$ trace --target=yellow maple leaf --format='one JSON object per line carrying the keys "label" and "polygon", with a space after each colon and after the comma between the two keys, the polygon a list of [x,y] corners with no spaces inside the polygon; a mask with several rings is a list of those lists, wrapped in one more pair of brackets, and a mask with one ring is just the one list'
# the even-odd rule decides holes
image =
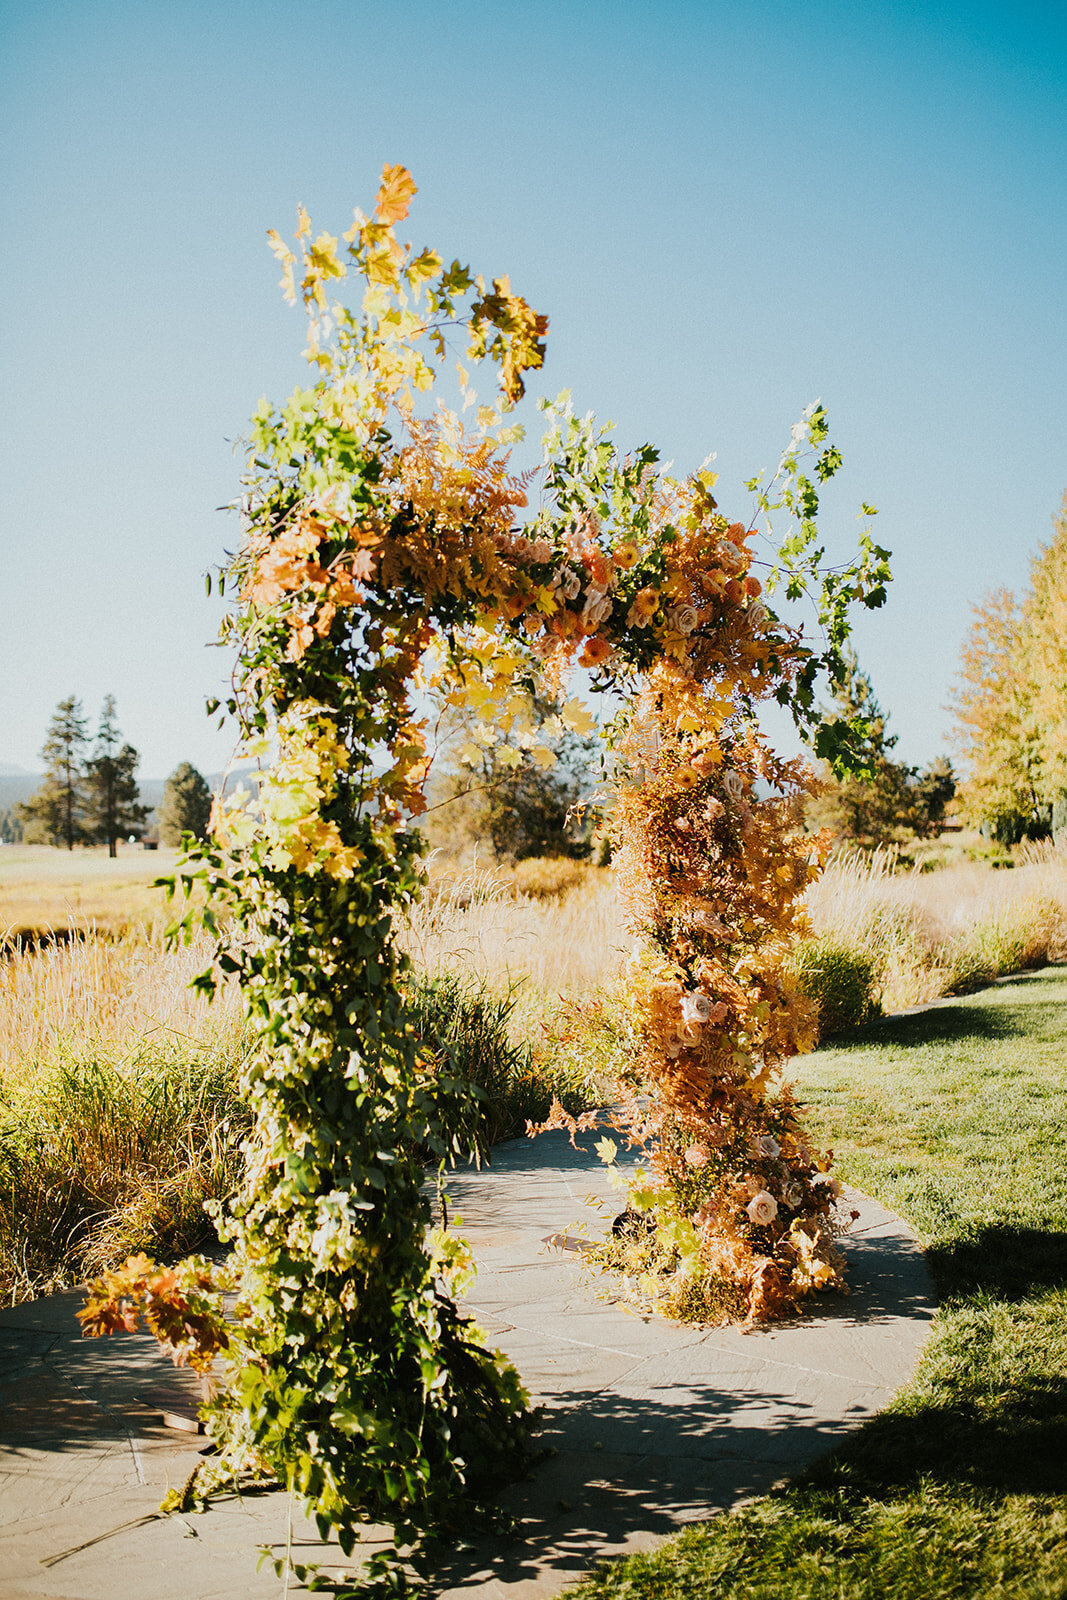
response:
{"label": "yellow maple leaf", "polygon": [[378,191],[375,215],[381,223],[389,225],[406,218],[412,199],[417,192],[417,188],[408,170],[401,165],[386,164],[383,169],[380,187]]}
{"label": "yellow maple leaf", "polygon": [[426,248],[417,256],[412,259],[405,270],[405,274],[408,280],[413,286],[436,276],[442,266],[442,260],[436,251]]}
{"label": "yellow maple leaf", "polygon": [[311,220],[306,208],[302,205],[298,205],[298,225],[295,236],[299,239],[309,235],[311,227]]}
{"label": "yellow maple leaf", "polygon": [[561,720],[565,726],[580,735],[587,735],[594,731],[596,725],[595,720],[585,705],[579,700],[572,698],[566,702],[560,714]]}

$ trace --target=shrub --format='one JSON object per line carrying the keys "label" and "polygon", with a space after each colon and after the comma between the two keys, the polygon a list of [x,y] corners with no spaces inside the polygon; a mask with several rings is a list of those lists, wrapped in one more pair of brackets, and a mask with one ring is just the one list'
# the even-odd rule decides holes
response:
{"label": "shrub", "polygon": [[794,951],[791,960],[791,971],[800,990],[818,1005],[820,1038],[857,1026],[880,1014],[881,1008],[878,997],[881,976],[876,956],[870,951],[828,933],[801,942]]}
{"label": "shrub", "polygon": [[945,948],[946,992],[962,994],[981,988],[1000,976],[1045,965],[1059,951],[1063,926],[1063,913],[1055,901],[1040,895],[1030,895],[1006,902],[994,915],[972,926],[963,937]]}
{"label": "shrub", "polygon": [[585,863],[565,857],[529,857],[517,863],[508,877],[516,892],[535,898],[557,898],[589,881],[590,869]]}
{"label": "shrub", "polygon": [[573,1047],[574,1035],[558,1036],[535,1053],[527,1042],[515,1043],[509,1031],[518,995],[514,984],[501,993],[471,973],[445,971],[417,978],[408,997],[409,1015],[423,1043],[435,1054],[448,1131],[484,1154],[492,1144],[522,1134],[528,1121],[544,1121],[555,1098],[573,1115],[603,1100],[604,1085],[599,1076]]}

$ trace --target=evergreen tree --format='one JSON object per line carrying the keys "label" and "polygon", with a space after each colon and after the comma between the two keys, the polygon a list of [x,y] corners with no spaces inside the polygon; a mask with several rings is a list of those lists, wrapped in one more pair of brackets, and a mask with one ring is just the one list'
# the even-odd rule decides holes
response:
{"label": "evergreen tree", "polygon": [[45,842],[73,849],[74,844],[84,840],[85,779],[83,752],[89,737],[80,702],[72,695],[57,705],[41,754],[45,764],[45,776],[41,787],[28,801],[19,803],[16,810],[24,825],[27,842]]}
{"label": "evergreen tree", "polygon": [[853,650],[845,650],[846,673],[835,689],[833,705],[825,709],[824,720],[847,719],[861,730],[857,746],[866,767],[867,777],[829,778],[823,794],[810,806],[809,819],[819,828],[829,828],[838,839],[850,839],[865,848],[902,841],[912,836],[929,837],[940,832],[946,805],[956,792],[955,776],[947,759],[940,758],[920,771],[891,757],[899,739],[888,731],[887,718],[876,697],[869,676],[861,670]]}
{"label": "evergreen tree", "polygon": [[183,834],[190,833],[202,841],[207,837],[212,804],[211,790],[202,775],[190,762],[182,762],[167,778],[158,813],[159,834],[162,844],[180,845]]}
{"label": "evergreen tree", "polygon": [[916,774],[912,782],[913,808],[913,827],[922,837],[935,837],[943,827],[947,805],[955,797],[957,789],[956,776],[950,760],[943,755]]}
{"label": "evergreen tree", "polygon": [[886,716],[875,696],[869,675],[861,671],[854,651],[845,650],[846,671],[840,683],[835,686],[833,704],[823,710],[824,721],[847,718],[860,732],[856,744],[868,775],[835,780],[827,775],[825,791],[810,807],[811,821],[820,828],[829,828],[836,838],[853,840],[864,846],[873,846],[897,840],[910,826],[909,769],[893,761],[890,754],[898,738],[888,733]]}
{"label": "evergreen tree", "polygon": [[20,843],[23,838],[23,824],[17,806],[0,811],[0,843]]}
{"label": "evergreen tree", "polygon": [[108,694],[103,705],[93,757],[87,763],[88,819],[90,836],[97,842],[107,843],[109,857],[115,857],[117,838],[142,832],[148,809],[140,804],[136,773],[139,757],[138,752],[128,744],[120,744],[120,735],[115,718],[116,709],[114,697]]}

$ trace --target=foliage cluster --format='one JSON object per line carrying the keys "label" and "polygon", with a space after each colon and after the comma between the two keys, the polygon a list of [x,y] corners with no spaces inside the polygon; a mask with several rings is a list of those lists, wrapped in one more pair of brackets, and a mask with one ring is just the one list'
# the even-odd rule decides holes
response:
{"label": "foliage cluster", "polygon": [[730,1515],[690,1529],[655,1552],[611,1563],[567,1593],[571,1600],[697,1600],[711,1593],[737,1600],[821,1600],[829,1593],[878,1599],[926,1600],[932,1594],[962,1600],[1026,1600],[1063,1595],[1067,1556],[1067,1080],[1067,977],[1047,970],[948,1008],[879,1023],[855,1043],[806,1057],[798,1064],[803,1092],[821,1138],[833,1143],[846,1178],[910,1220],[924,1241],[940,1297],[940,1312],[917,1375],[892,1404],[804,1480]]}
{"label": "foliage cluster", "polygon": [[[245,1179],[220,1224],[233,1245],[238,1320],[225,1334],[231,1365],[212,1425],[230,1459],[253,1459],[302,1496],[309,1512],[350,1550],[363,1523],[386,1523],[418,1568],[431,1541],[465,1531],[525,1460],[526,1406],[516,1375],[458,1314],[447,1289],[453,1245],[430,1237],[418,1150],[443,1163],[472,1152],[465,1079],[437,1072],[412,1016],[400,927],[423,887],[422,846],[415,828],[433,755],[413,695],[458,716],[479,713],[480,746],[499,745],[503,765],[551,764],[550,738],[589,731],[589,711],[563,689],[572,665],[588,667],[594,691],[615,690],[615,824],[630,921],[643,942],[631,994],[639,1062],[653,1100],[628,1126],[647,1146],[665,1242],[682,1241],[688,1271],[733,1275],[751,1311],[776,1314],[839,1270],[825,1225],[834,1192],[774,1074],[806,1035],[810,1008],[780,976],[789,937],[803,923],[797,902],[816,867],[799,812],[807,781],[798,765],[776,762],[753,730],[756,704],[770,695],[791,708],[825,758],[849,757],[847,725],[820,726],[813,696],[820,669],[839,674],[851,603],[881,604],[887,556],[864,532],[857,560],[827,572],[817,534],[818,489],[840,466],[821,406],[808,408],[770,484],[752,484],[764,528],[784,510],[789,530],[772,542],[765,587],[813,597],[827,640],[818,650],[775,617],[755,573],[757,529],[719,514],[706,468],[682,482],[659,471],[652,446],[620,459],[609,436],[563,400],[548,406],[539,506],[516,528],[532,478],[513,475],[507,454],[521,432],[506,419],[543,357],[547,323],[500,277],[491,284],[395,238],[416,188],[404,168],[388,167],[371,218],[357,212],[343,249],[300,213],[295,252],[274,235],[287,294],[304,298],[315,384],[255,413],[243,508],[246,538],[223,576],[234,605],[224,632],[238,654],[231,700],[249,755],[265,762],[257,795],[216,805],[214,842],[191,855],[180,881],[205,886],[220,970],[238,979],[258,1041],[239,1082],[253,1117]],[[145,1272],[103,1288],[87,1320],[98,1332],[125,1324]],[[454,342],[464,411],[418,412]],[[478,406],[464,362],[500,366],[498,403]],[[352,264],[365,285],[359,313],[330,298]],[[395,1548],[374,1557],[369,1580],[401,1581]],[[534,695],[553,697],[560,709],[539,728]]]}
{"label": "foliage cluster", "polygon": [[1021,599],[1004,587],[988,592],[974,608],[974,618],[961,650],[961,662],[953,698],[959,744],[970,771],[960,794],[967,819],[1004,845],[1067,831],[1067,538],[1067,495],[1053,520],[1054,534],[1031,561],[1029,587]]}

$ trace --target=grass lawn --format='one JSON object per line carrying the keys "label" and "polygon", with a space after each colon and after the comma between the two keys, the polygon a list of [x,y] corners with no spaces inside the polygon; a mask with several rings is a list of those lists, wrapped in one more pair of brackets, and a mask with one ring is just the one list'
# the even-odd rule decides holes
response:
{"label": "grass lawn", "polygon": [[840,1175],[909,1219],[923,1240],[943,1304],[919,1371],[889,1409],[861,1429],[845,1446],[783,1492],[674,1538],[655,1553],[611,1563],[569,1592],[572,1600],[704,1600],[829,1600],[874,1597],[911,1600],[964,1596],[1067,1597],[1067,969],[1051,967],[913,1017],[887,1020],[849,1042],[811,1054],[795,1065],[814,1131],[836,1150]]}

